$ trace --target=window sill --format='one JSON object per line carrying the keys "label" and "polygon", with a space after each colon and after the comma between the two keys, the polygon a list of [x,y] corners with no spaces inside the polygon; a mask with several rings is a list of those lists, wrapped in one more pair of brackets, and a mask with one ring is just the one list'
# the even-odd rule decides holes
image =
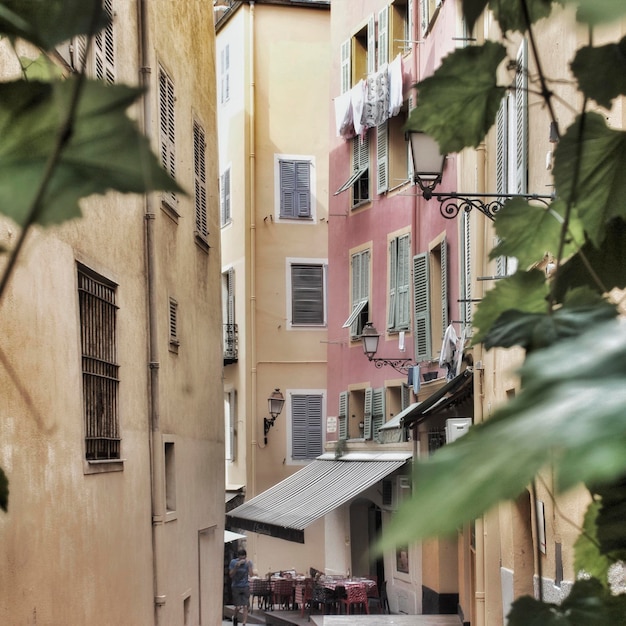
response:
{"label": "window sill", "polygon": [[113,459],[89,460],[85,459],[83,465],[84,465],[83,472],[85,474],[94,474],[116,472],[123,471],[126,459]]}
{"label": "window sill", "polygon": [[161,198],[161,208],[166,215],[177,225],[180,215],[177,210],[177,206],[178,204],[177,200],[174,196],[166,195],[162,195]]}
{"label": "window sill", "polygon": [[178,354],[180,342],[174,340],[170,340],[169,345],[169,350],[171,353]]}
{"label": "window sill", "polygon": [[210,249],[210,246],[208,242],[207,236],[203,235],[196,230],[194,233],[194,240],[199,249],[208,254]]}
{"label": "window sill", "polygon": [[164,522],[164,523],[168,523],[177,520],[177,512],[178,511],[175,510],[171,511],[166,511]]}

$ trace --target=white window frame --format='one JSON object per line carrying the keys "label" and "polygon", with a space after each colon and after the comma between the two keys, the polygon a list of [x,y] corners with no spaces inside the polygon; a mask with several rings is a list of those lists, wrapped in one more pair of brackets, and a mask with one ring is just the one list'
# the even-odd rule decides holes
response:
{"label": "white window frame", "polygon": [[[328,259],[311,258],[286,257],[286,310],[287,330],[323,330],[327,328],[328,303],[328,287],[327,283],[328,271]],[[323,292],[323,323],[319,324],[302,324],[294,323],[292,319],[292,300],[293,296],[292,289],[292,267],[295,265],[302,265],[319,266],[322,268]]]}
{"label": "white window frame", "polygon": [[[303,225],[309,225],[317,223],[317,212],[316,207],[317,203],[316,190],[316,160],[314,156],[310,155],[303,155],[283,154],[275,153],[274,158],[274,218],[275,222],[292,223],[296,222]],[[282,201],[281,174],[281,162],[292,162],[307,163],[309,166],[309,214],[301,216],[283,216],[281,211]]]}
{"label": "white window frame", "polygon": [[232,169],[230,164],[221,172],[219,181],[220,201],[220,222],[222,228],[232,223]]}
{"label": "white window frame", "polygon": [[293,396],[300,396],[305,395],[310,396],[317,395],[321,396],[321,414],[320,418],[321,440],[321,450],[324,451],[326,440],[326,415],[327,393],[326,389],[288,389],[286,393],[285,412],[288,417],[287,422],[286,435],[287,439],[286,444],[287,453],[285,461],[286,465],[299,466],[306,465],[315,459],[293,459],[293,424],[292,413],[293,415],[292,400]]}
{"label": "white window frame", "polygon": [[226,104],[230,99],[230,44],[226,43],[219,52],[219,63],[220,99],[220,104]]}
{"label": "white window frame", "polygon": [[237,404],[237,394],[235,389],[229,389],[224,391],[224,406],[225,428],[225,460],[228,462],[235,462],[237,459],[237,435],[236,426]]}

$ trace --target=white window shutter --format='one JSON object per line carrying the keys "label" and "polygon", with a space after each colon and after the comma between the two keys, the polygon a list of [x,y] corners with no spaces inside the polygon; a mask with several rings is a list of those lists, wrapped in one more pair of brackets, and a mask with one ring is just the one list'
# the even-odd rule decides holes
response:
{"label": "white window shutter", "polygon": [[527,40],[524,38],[517,55],[517,70],[515,80],[515,119],[516,123],[515,132],[515,193],[523,194],[527,193],[528,142],[528,85],[527,62]]}
{"label": "white window shutter", "polygon": [[377,126],[377,193],[380,194],[388,190],[388,122],[386,121]]}
{"label": "white window shutter", "polygon": [[339,393],[339,407],[338,416],[339,430],[338,434],[341,441],[347,439],[348,433],[347,423],[348,415],[348,391],[344,391]]}
{"label": "white window shutter", "polygon": [[410,235],[406,234],[398,238],[397,266],[396,295],[396,329],[401,330],[408,329],[410,324],[410,294],[409,290],[410,278]]}
{"label": "white window shutter", "polygon": [[390,241],[389,252],[389,308],[387,322],[387,329],[394,329],[396,324],[396,305],[397,283],[398,247],[398,239],[396,237]]}
{"label": "white window shutter", "polygon": [[389,12],[391,7],[387,6],[378,12],[378,69],[385,64],[389,63],[389,51],[390,47],[389,40]]}
{"label": "white window shutter", "polygon": [[373,440],[377,440],[380,427],[385,423],[385,388],[373,389],[372,402],[372,430],[371,437]]}
{"label": "white window shutter", "polygon": [[375,18],[374,14],[371,14],[368,20],[367,31],[367,69],[368,75],[376,71],[376,37]]}
{"label": "white window shutter", "polygon": [[430,358],[432,353],[430,330],[430,293],[428,263],[428,258],[427,254],[423,253],[413,257],[413,277],[414,299],[414,323],[415,361],[421,361]]}
{"label": "white window shutter", "polygon": [[340,60],[341,70],[341,82],[340,89],[342,94],[348,92],[352,88],[351,81],[352,80],[351,73],[351,40],[346,40],[341,45],[341,56]]}

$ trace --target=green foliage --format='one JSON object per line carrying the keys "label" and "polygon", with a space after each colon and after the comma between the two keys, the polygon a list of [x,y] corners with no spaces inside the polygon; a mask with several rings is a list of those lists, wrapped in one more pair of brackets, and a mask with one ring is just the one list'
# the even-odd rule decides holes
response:
{"label": "green foliage", "polygon": [[[555,196],[549,207],[518,199],[508,201],[494,219],[498,243],[489,258],[516,257],[519,271],[500,280],[483,297],[474,314],[474,343],[482,342],[486,349],[521,347],[526,360],[519,370],[521,391],[486,420],[472,427],[468,434],[414,465],[414,495],[396,513],[380,547],[388,547],[434,536],[452,534],[502,501],[516,498],[546,466],[550,466],[557,494],[584,483],[593,495],[576,547],[575,567],[590,578],[577,581],[569,597],[559,606],[526,597],[516,600],[509,616],[509,626],[586,626],[625,623],[626,595],[613,595],[607,581],[610,565],[626,556],[626,327],[615,320],[618,312],[609,292],[626,285],[626,132],[608,125],[609,117],[597,108],[587,110],[590,100],[607,109],[626,93],[626,38],[593,47],[593,27],[626,17],[626,1],[614,0],[459,0],[470,29],[485,10],[490,10],[505,36],[517,31],[528,35],[530,54],[537,54],[535,22],[552,17],[553,3],[576,8],[576,20],[589,26],[589,44],[579,49],[571,59],[564,59],[562,77],[543,76],[541,59],[536,57],[527,78],[530,90],[542,97],[550,119],[556,126],[551,81],[567,80],[570,68],[582,93],[568,103],[580,102],[581,108],[561,133],[554,155],[553,177]],[[489,40],[482,45],[468,46],[447,56],[433,75],[417,83],[418,102],[405,128],[425,131],[436,139],[443,154],[478,146],[493,126],[500,101],[512,83],[499,84],[497,78],[504,64],[509,69],[517,65],[501,44]],[[556,259],[556,271],[549,276],[535,268],[547,254]]]}
{"label": "green foliage", "polygon": [[447,56],[433,76],[425,79],[418,84],[418,106],[412,110],[406,125],[406,130],[422,130],[437,140],[443,153],[456,152],[467,146],[477,146],[482,140],[486,132],[494,123],[500,102],[506,91],[504,87],[497,85],[494,72],[506,56],[505,48],[499,43],[487,42],[482,46],[476,46],[459,49]]}

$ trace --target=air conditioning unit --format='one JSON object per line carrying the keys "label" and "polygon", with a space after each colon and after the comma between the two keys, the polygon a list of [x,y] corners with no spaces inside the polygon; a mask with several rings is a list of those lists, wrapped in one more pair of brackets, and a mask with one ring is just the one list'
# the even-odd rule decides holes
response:
{"label": "air conditioning unit", "polygon": [[472,424],[472,418],[450,418],[446,420],[445,434],[446,432],[446,442],[447,444],[451,443],[463,435],[466,434]]}
{"label": "air conditioning unit", "polygon": [[411,495],[411,482],[409,476],[401,475],[383,479],[382,484],[382,508],[386,510],[397,510],[400,503]]}

